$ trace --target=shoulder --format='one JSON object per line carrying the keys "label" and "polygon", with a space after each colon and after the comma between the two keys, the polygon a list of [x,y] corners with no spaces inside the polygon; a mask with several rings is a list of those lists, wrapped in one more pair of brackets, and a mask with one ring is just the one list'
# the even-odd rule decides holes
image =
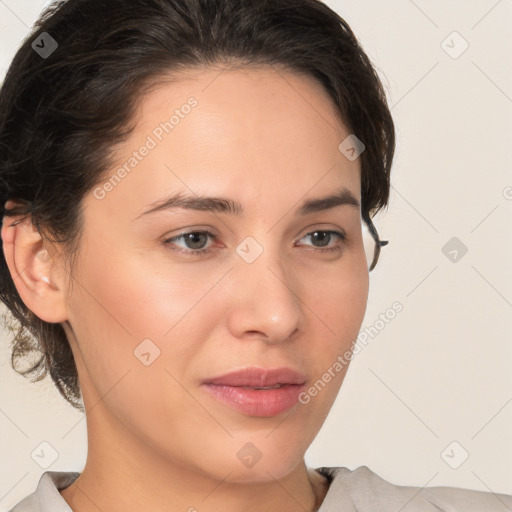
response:
{"label": "shoulder", "polygon": [[76,472],[59,472],[49,471],[42,474],[37,487],[35,491],[17,504],[10,512],[71,512],[71,510],[58,491],[68,486],[80,475]]}
{"label": "shoulder", "polygon": [[510,495],[443,486],[433,487],[399,486],[385,480],[365,466],[361,466],[353,470],[341,467],[321,467],[316,470],[328,477],[331,481],[330,487],[318,512],[333,512],[339,510],[356,511],[361,512],[378,510],[382,512],[390,511],[415,512],[510,512],[512,508],[512,496]]}

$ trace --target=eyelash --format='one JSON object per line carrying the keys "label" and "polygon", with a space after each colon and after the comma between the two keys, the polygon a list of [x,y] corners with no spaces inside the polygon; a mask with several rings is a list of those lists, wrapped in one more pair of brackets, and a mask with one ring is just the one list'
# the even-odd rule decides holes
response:
{"label": "eyelash", "polygon": [[[187,235],[194,234],[201,234],[206,235],[214,241],[217,240],[217,236],[209,231],[192,231],[190,232],[186,232],[163,241],[163,245],[170,245],[174,242],[181,239]],[[201,257],[213,252],[211,248],[203,249],[189,249],[187,250],[170,248],[173,250],[178,252]],[[328,233],[337,237],[343,244],[346,240],[346,236],[344,232],[332,230],[315,230],[305,234],[303,238],[318,232],[319,233]],[[329,253],[333,251],[339,251],[343,248],[340,246],[335,246],[322,249],[316,248],[310,249],[314,252]]]}

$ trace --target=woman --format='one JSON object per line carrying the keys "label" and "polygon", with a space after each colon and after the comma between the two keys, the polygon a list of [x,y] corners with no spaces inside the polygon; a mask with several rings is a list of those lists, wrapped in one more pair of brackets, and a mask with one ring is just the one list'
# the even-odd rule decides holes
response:
{"label": "woman", "polygon": [[369,271],[376,265],[381,244],[370,217],[388,204],[390,171],[394,149],[394,127],[380,80],[347,24],[318,0],[69,0],[52,6],[16,55],[0,95],[0,158],[3,249],[1,296],[17,324],[13,360],[18,365],[39,350],[42,356],[24,373],[38,377],[47,371],[66,400],[87,413],[88,457],[82,473],[45,472],[36,491],[15,507],[13,511],[250,510],[394,510],[511,510],[512,497],[445,487],[423,489],[391,485],[367,468],[306,468],[304,455],[329,412],[343,380],[366,307]]}

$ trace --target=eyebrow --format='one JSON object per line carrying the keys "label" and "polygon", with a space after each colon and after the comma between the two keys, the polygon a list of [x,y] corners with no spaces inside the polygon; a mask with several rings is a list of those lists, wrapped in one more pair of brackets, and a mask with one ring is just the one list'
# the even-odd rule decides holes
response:
{"label": "eyebrow", "polygon": [[[194,210],[215,212],[240,216],[244,213],[242,205],[235,200],[219,197],[212,197],[190,196],[180,193],[176,193],[162,200],[159,200],[148,205],[150,209],[145,211],[135,218],[135,220],[144,215],[159,211],[180,208]],[[356,208],[360,208],[360,203],[348,188],[342,187],[340,190],[326,197],[309,199],[303,202],[297,213],[300,215],[306,215],[323,211],[344,205],[348,205]]]}

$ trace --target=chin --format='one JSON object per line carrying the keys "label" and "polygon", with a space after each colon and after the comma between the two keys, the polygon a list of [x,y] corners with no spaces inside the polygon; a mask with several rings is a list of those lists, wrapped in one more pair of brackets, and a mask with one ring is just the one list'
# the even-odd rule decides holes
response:
{"label": "chin", "polygon": [[221,445],[220,443],[213,447],[197,461],[196,470],[215,479],[231,483],[250,484],[266,483],[284,478],[292,472],[304,459],[303,446],[285,446],[271,442],[243,441],[239,438],[232,440],[232,443]]}
{"label": "chin", "polygon": [[287,454],[277,446],[267,447],[265,452],[261,454],[261,459],[250,461],[247,456],[242,455],[240,461],[237,459],[238,464],[232,467],[232,472],[229,476],[228,481],[240,483],[264,483],[284,478],[292,472],[304,459],[304,453],[296,451],[292,451],[290,446]]}
{"label": "chin", "polygon": [[267,483],[282,479],[289,475],[303,458],[302,456],[300,459],[293,464],[287,465],[283,465],[282,461],[268,461],[266,465],[261,460],[251,468],[240,468],[232,469],[231,475],[224,480],[231,483],[250,484]]}

